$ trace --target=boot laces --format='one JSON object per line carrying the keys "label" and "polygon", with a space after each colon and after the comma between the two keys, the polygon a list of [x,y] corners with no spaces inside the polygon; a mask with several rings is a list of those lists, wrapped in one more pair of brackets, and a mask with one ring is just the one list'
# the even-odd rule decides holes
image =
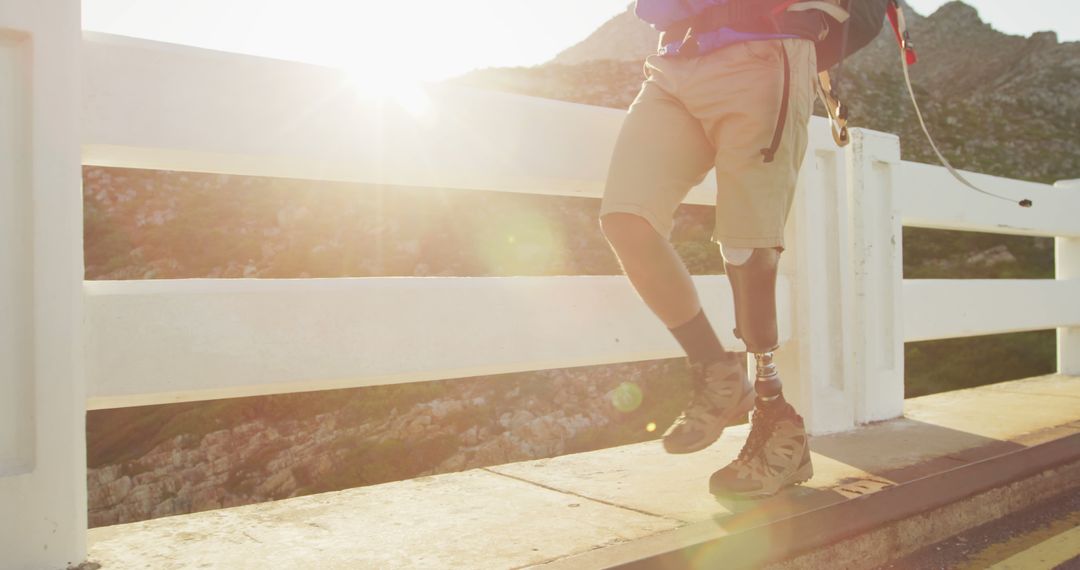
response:
{"label": "boot laces", "polygon": [[688,402],[684,410],[675,420],[675,424],[688,424],[694,419],[700,418],[701,412],[707,412],[708,408],[705,397],[705,393],[707,388],[706,369],[704,365],[696,363],[690,365],[691,386],[690,397]]}
{"label": "boot laces", "polygon": [[717,363],[711,363],[710,365],[700,364],[694,364],[691,368],[692,385],[691,390],[691,397],[684,416],[699,417],[703,414],[712,414],[717,404],[714,400],[716,395],[710,394],[710,390],[723,389],[719,386],[713,386],[713,384],[721,381],[711,379],[709,375],[709,367]]}
{"label": "boot laces", "polygon": [[751,422],[751,429],[748,437],[744,445],[735,461],[737,463],[745,463],[757,455],[771,436],[777,425],[778,418],[773,414],[769,414],[758,408],[753,411]]}

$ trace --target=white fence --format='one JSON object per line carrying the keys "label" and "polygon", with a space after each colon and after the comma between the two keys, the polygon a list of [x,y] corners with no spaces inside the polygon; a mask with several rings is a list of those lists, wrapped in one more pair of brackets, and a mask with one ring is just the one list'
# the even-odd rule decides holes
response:
{"label": "white fence", "polygon": [[[32,216],[33,251],[13,233],[2,233],[0,308],[16,308],[17,324],[0,329],[3,355],[21,355],[31,341],[35,357],[1,370],[4,401],[15,419],[0,423],[0,552],[19,565],[55,568],[85,553],[83,409],[403,382],[676,356],[675,344],[620,277],[404,278],[321,280],[206,280],[81,283],[78,160],[70,150],[80,138],[74,116],[35,116],[23,132],[2,122],[0,143],[29,154],[49,140],[54,144],[28,176],[0,189],[3,198]],[[0,26],[24,31],[0,33],[0,69],[33,66],[32,109],[82,107],[83,162],[87,164],[598,197],[622,112],[467,89],[431,88],[419,104],[402,106],[363,98],[340,73],[318,67],[98,35],[72,40],[78,2],[49,4],[62,18],[41,20],[12,0],[0,0]],[[897,138],[858,130],[849,150],[835,149],[823,123],[816,120],[788,234],[779,304],[785,345],[778,355],[788,393],[817,433],[841,430],[903,413],[903,341],[1058,327],[1060,370],[1080,372],[1080,192],[977,175],[978,182],[1010,196],[1032,198],[1036,207],[1026,210],[965,191],[939,168],[900,162]],[[1058,280],[1026,281],[903,281],[900,228],[905,225],[1058,236]],[[730,291],[723,277],[697,277],[710,317],[722,331],[730,321]],[[29,61],[18,51],[26,33],[43,43],[45,57]],[[691,193],[688,202],[711,203],[711,178]],[[3,89],[24,89],[25,74],[0,75]],[[16,116],[22,108],[3,100],[0,117]],[[84,304],[85,360],[77,331]],[[33,273],[32,285],[7,274]],[[82,91],[64,82],[82,76]]]}
{"label": "white fence", "polygon": [[[625,278],[552,278],[341,280],[331,285],[321,281],[160,283],[154,282],[95,283],[87,285],[88,381],[92,408],[407,381],[677,356],[676,345],[634,295]],[[363,98],[339,71],[92,34],[84,45],[85,162],[91,164],[329,179],[391,184],[598,197],[623,112],[512,95],[443,87],[429,89],[423,111]],[[839,325],[858,315],[858,308],[827,300],[839,288],[850,287],[847,212],[845,157],[818,131],[789,241],[795,245],[785,261],[785,278],[780,297],[785,335],[798,337],[782,355],[792,396],[820,432],[845,429],[861,421],[900,414],[902,387],[900,326],[883,338],[892,353],[889,407],[876,405],[880,395],[856,388],[859,374],[842,356],[859,337]],[[701,277],[707,309],[716,323],[731,323],[729,294],[723,277]],[[711,179],[689,195],[692,203],[712,203]],[[899,248],[885,260],[899,280]],[[895,138],[875,137],[890,152],[897,154]],[[801,378],[830,378],[820,389]],[[835,327],[835,333],[810,333],[819,326]],[[415,305],[401,302],[402,295],[412,295]]]}
{"label": "white fence", "polygon": [[[677,346],[652,315],[638,309],[639,300],[621,277],[436,278],[394,278],[275,280],[244,279],[119,282],[87,282],[87,375],[92,378],[89,408],[97,408],[407,382],[672,357],[678,354]],[[731,294],[722,277],[698,277],[712,313],[731,322],[731,308],[720,302]]]}

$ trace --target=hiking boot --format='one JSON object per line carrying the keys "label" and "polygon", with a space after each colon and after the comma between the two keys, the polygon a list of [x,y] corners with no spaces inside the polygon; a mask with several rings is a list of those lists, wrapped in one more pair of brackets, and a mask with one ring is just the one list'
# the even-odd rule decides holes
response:
{"label": "hiking boot", "polygon": [[714,473],[710,479],[710,491],[715,495],[733,498],[751,499],[771,496],[784,487],[805,482],[813,476],[811,457],[803,420],[787,402],[774,402],[775,409],[763,409],[760,405],[753,413],[750,433],[737,458],[730,464]]}
{"label": "hiking boot", "polygon": [[679,454],[696,452],[707,447],[717,440],[727,426],[741,422],[753,408],[755,394],[748,378],[744,353],[733,353],[726,358],[704,365],[697,363],[690,365],[690,373],[693,385],[691,398],[686,409],[674,422],[663,436],[663,444],[666,452]]}

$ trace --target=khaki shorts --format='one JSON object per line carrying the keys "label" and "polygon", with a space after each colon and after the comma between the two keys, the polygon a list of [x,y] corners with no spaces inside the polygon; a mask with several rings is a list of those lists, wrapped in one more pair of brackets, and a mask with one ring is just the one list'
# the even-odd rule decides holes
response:
{"label": "khaki shorts", "polygon": [[[601,215],[617,212],[636,214],[646,219],[664,237],[670,236],[675,211],[691,188],[700,183],[711,168],[716,168],[717,184],[714,241],[736,248],[783,247],[783,233],[808,139],[807,127],[814,103],[816,64],[813,42],[801,39],[751,41],[732,45],[696,58],[649,57],[646,61],[646,80],[629,110],[616,143],[601,207]],[[765,164],[761,150],[771,145],[780,113],[784,74],[781,49],[786,50],[790,66],[790,98],[786,122],[774,160]]]}

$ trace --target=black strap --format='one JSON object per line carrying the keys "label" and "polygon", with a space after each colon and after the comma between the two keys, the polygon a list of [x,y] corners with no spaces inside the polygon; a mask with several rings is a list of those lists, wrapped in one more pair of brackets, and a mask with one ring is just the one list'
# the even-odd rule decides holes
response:
{"label": "black strap", "polygon": [[779,115],[771,143],[768,148],[764,148],[760,151],[764,158],[764,163],[771,163],[774,159],[779,146],[786,123],[788,111],[790,95],[790,66],[788,56],[781,39],[780,44],[782,55],[784,76],[783,83],[783,90]]}
{"label": "black strap", "polygon": [[[843,77],[844,61],[846,59],[847,47],[849,40],[849,33],[851,25],[851,18],[849,14],[849,18],[843,23],[843,28],[840,54],[841,58],[838,64],[838,68],[834,79],[831,84],[833,93],[839,101],[840,96],[840,85]],[[844,7],[850,12],[851,6],[851,1],[849,0]]]}

